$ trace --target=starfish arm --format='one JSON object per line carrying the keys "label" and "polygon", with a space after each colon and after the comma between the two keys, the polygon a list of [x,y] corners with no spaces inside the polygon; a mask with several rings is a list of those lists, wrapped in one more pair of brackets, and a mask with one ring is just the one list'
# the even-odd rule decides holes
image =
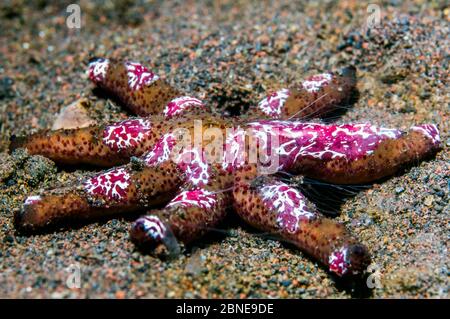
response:
{"label": "starfish arm", "polygon": [[89,67],[89,75],[92,82],[98,87],[102,88],[120,101],[126,107],[139,116],[162,115],[167,119],[190,113],[207,112],[209,111],[201,100],[184,94],[172,87],[142,64],[136,62],[124,61],[120,61],[109,59],[98,58],[90,62]]}
{"label": "starfish arm", "polygon": [[38,154],[49,158],[60,164],[87,164],[106,167],[123,164],[129,161],[130,156],[138,156],[142,154],[155,142],[157,131],[161,129],[161,125],[154,125],[148,118],[132,118],[114,123],[108,125],[99,125],[76,129],[66,129],[52,131],[47,130],[33,134],[27,137],[13,137],[10,146],[10,151],[20,147],[26,148],[29,153],[33,155]]}
{"label": "starfish arm", "polygon": [[344,106],[349,102],[356,85],[356,70],[352,66],[342,69],[341,74],[326,73],[318,74],[309,77],[299,84],[268,94],[265,98],[260,101],[257,106],[250,109],[249,114],[252,118],[283,119],[322,117]]}
{"label": "starfish arm", "polygon": [[174,98],[180,95],[179,92],[146,67],[139,63],[128,61],[119,61],[111,59],[97,58],[90,61],[89,68],[89,77],[94,84],[115,96],[121,103],[137,115],[142,116],[162,114],[163,109],[168,102]]}
{"label": "starfish arm", "polygon": [[[140,156],[155,142],[164,128],[172,125],[173,130],[183,119],[202,119],[211,116],[210,112],[202,101],[193,97],[182,95],[173,89],[142,65],[134,62],[122,62],[105,59],[96,59],[89,64],[89,76],[96,85],[106,90],[139,115],[154,115],[150,117],[138,117],[132,118],[107,125],[92,126],[80,129],[71,129],[51,131],[47,130],[25,137],[12,136],[10,146],[11,151],[20,147],[27,149],[30,154],[37,154],[45,156],[60,164],[77,164],[81,163],[105,167],[109,167],[126,163],[131,156]],[[171,123],[166,122],[171,119]]]}
{"label": "starfish arm", "polygon": [[[353,184],[368,183],[394,174],[406,166],[418,162],[435,153],[440,149],[439,131],[435,125],[426,124],[412,127],[407,133],[398,130],[381,128],[368,125],[349,124],[338,126],[329,126],[325,128],[324,134],[319,133],[318,137],[309,139],[307,147],[300,147],[297,152],[293,152],[285,170],[293,174],[299,174],[337,184]],[[299,141],[299,146],[304,143]],[[327,136],[328,132],[332,135]]]}
{"label": "starfish arm", "polygon": [[179,250],[178,241],[187,244],[199,238],[223,220],[226,214],[226,208],[230,200],[230,193],[211,191],[205,188],[199,188],[197,189],[182,191],[171,200],[164,209],[150,211],[146,216],[141,217],[134,222],[130,232],[130,236],[134,243],[140,247],[145,248],[156,248],[163,247],[171,255],[176,254]]}
{"label": "starfish arm", "polygon": [[359,243],[352,237],[348,233],[343,225],[324,217],[315,210],[303,194],[296,189],[271,177],[259,177],[252,179],[239,174],[233,193],[235,210],[241,218],[252,226],[263,231],[271,233],[290,243],[319,260],[333,272],[340,276],[350,274],[362,273],[370,263],[370,256],[365,246]]}
{"label": "starfish arm", "polygon": [[69,187],[56,189],[37,196],[30,196],[26,199],[22,210],[15,215],[15,223],[17,228],[26,231],[35,231],[50,226],[61,224],[75,220],[88,220],[119,213],[126,213],[154,205],[166,204],[170,199],[170,194],[176,192],[182,183],[178,170],[172,162],[167,162],[153,167],[133,167],[132,164],[118,167],[99,173],[92,177],[86,178],[82,182]]}

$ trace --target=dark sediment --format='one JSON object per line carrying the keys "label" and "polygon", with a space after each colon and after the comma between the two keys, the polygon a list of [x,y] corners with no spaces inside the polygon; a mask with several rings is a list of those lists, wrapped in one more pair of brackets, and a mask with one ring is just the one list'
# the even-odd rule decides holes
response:
{"label": "dark sediment", "polygon": [[[94,4],[81,7],[82,29],[67,29],[65,7],[52,5],[40,0],[36,5],[24,6],[21,0],[0,4],[0,71],[0,150],[5,151],[0,156],[0,297],[7,297],[267,297],[295,298],[404,297],[448,297],[449,260],[447,252],[450,187],[450,113],[448,88],[450,47],[448,38],[449,8],[439,1],[387,2],[380,5],[383,18],[378,26],[367,29],[367,4],[356,1],[315,4],[294,3],[290,1],[274,3],[226,1],[219,5],[208,2],[173,4],[161,1],[142,6],[120,0],[110,7]],[[351,64],[358,68],[359,100],[338,122],[367,122],[404,129],[415,124],[431,122],[439,125],[443,148],[435,157],[371,187],[354,188],[347,191],[356,193],[342,201],[332,198],[328,204],[342,213],[337,216],[372,251],[374,263],[380,271],[381,288],[367,289],[364,282],[342,282],[299,251],[242,225],[232,217],[223,226],[178,259],[168,262],[138,253],[127,237],[131,218],[120,218],[34,236],[22,236],[15,231],[12,217],[27,195],[46,188],[62,185],[86,175],[88,171],[57,167],[47,159],[17,151],[11,155],[6,154],[11,136],[51,127],[58,111],[84,95],[92,102],[88,112],[97,122],[124,118],[128,115],[112,101],[100,98],[93,94],[85,72],[89,57],[102,56],[136,60],[147,64],[172,84],[195,96],[203,98],[215,108],[235,113],[257,102],[267,89],[277,89],[301,79],[306,75]],[[81,268],[81,289],[67,288],[68,267],[77,263]]]}

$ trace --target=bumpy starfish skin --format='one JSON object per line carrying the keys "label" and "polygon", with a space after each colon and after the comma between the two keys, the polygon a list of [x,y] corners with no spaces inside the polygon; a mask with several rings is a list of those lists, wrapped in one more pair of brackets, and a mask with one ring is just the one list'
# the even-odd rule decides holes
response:
{"label": "bumpy starfish skin", "polygon": [[254,227],[277,235],[319,260],[337,275],[355,274],[363,272],[371,260],[367,249],[348,233],[344,226],[321,215],[300,191],[280,181],[274,174],[278,172],[307,176],[332,183],[346,184],[367,183],[395,173],[406,164],[416,162],[438,150],[440,146],[439,135],[436,126],[429,124],[414,126],[407,132],[364,124],[329,125],[299,121],[298,118],[321,115],[331,112],[347,101],[355,85],[355,68],[346,68],[339,74],[325,73],[310,77],[300,84],[270,94],[248,112],[244,118],[226,118],[209,110],[201,100],[179,93],[151,71],[138,63],[98,59],[89,65],[89,76],[96,85],[108,91],[135,113],[142,116],[106,125],[69,130],[47,131],[12,141],[12,148],[25,147],[32,154],[42,154],[61,164],[85,163],[106,167],[117,166],[87,178],[76,185],[28,197],[25,201],[22,211],[16,214],[16,226],[21,229],[32,231],[72,219],[88,219],[109,214],[130,212],[165,204],[163,209],[153,209],[133,224],[130,234],[135,244],[147,247],[164,247],[172,254],[180,252],[179,242],[188,243],[199,238],[222,221],[229,207],[233,207],[240,217]]}
{"label": "bumpy starfish skin", "polygon": [[322,116],[346,104],[351,97],[351,93],[356,83],[355,70],[352,66],[343,70],[341,75],[337,75],[330,73],[318,74],[305,79],[302,83],[271,93],[265,98],[254,108],[250,110],[249,114],[258,118],[282,119],[316,117]]}
{"label": "bumpy starfish skin", "polygon": [[33,200],[27,199],[21,214],[16,215],[16,223],[23,229],[35,230],[47,226],[52,223],[57,223],[72,219],[87,219],[97,216],[99,217],[120,212],[134,211],[148,205],[161,205],[171,199],[170,193],[176,190],[182,183],[180,173],[175,166],[168,163],[156,167],[134,168],[132,164],[115,168],[100,173],[83,181],[80,185],[51,191],[37,198],[33,197]]}
{"label": "bumpy starfish skin", "polygon": [[129,62],[119,63],[105,59],[98,59],[90,63],[89,72],[89,77],[97,86],[115,95],[125,105],[136,114],[142,116],[157,114],[161,114],[166,104],[176,97],[180,95],[178,91],[167,84],[155,74],[143,65],[135,62]]}
{"label": "bumpy starfish skin", "polygon": [[[323,264],[328,264],[331,270],[339,275],[360,271],[370,260],[365,247],[348,234],[344,226],[324,217],[315,210],[304,196],[296,189],[275,179],[260,176],[249,180],[245,175],[236,182],[233,193],[236,212],[249,224],[261,230],[275,234],[319,259]],[[334,258],[340,252],[344,253],[346,258]]]}

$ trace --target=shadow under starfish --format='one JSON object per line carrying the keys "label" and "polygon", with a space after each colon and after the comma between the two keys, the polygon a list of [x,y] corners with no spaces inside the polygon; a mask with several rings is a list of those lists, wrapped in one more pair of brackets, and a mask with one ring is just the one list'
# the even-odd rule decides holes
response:
{"label": "shadow under starfish", "polygon": [[435,153],[440,147],[439,134],[435,125],[429,124],[414,126],[407,132],[375,126],[367,123],[334,125],[300,121],[310,117],[325,117],[350,101],[355,90],[356,70],[350,66],[339,74],[323,73],[308,78],[302,82],[270,94],[240,117],[229,117],[211,112],[202,101],[179,92],[141,64],[96,58],[89,64],[89,76],[96,85],[113,96],[132,112],[139,116],[115,123],[70,130],[46,131],[12,141],[11,148],[24,147],[32,154],[41,154],[63,165],[78,165],[87,164],[110,168],[65,189],[58,189],[27,197],[22,210],[14,217],[18,230],[32,232],[65,222],[103,218],[117,214],[130,214],[150,207],[148,214],[134,221],[130,234],[137,246],[168,251],[169,256],[180,253],[180,243],[188,244],[200,238],[223,221],[230,209],[250,225],[290,243],[318,260],[337,276],[362,275],[370,262],[368,249],[350,235],[343,225],[323,216],[300,190],[283,181],[285,176],[303,176],[328,184],[349,185],[366,184],[394,174],[403,167]]}

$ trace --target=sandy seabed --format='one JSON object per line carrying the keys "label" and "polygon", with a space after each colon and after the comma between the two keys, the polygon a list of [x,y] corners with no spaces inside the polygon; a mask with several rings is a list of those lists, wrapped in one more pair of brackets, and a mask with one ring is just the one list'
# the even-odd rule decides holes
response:
{"label": "sandy seabed", "polygon": [[[310,3],[287,1],[222,1],[219,5],[209,1],[183,2],[152,1],[146,4],[123,1],[101,5],[99,1],[81,1],[81,29],[68,29],[66,7],[49,2],[7,1],[0,5],[0,151],[0,235],[0,298],[50,298],[221,297],[332,298],[369,297],[448,298],[449,277],[448,236],[450,177],[449,41],[448,32],[450,8],[445,6],[445,1],[386,1],[379,4],[381,19],[378,24],[368,12],[368,3],[353,1]],[[23,152],[8,154],[9,136],[51,127],[60,109],[83,96],[91,102],[88,115],[98,123],[121,119],[128,115],[114,102],[95,95],[85,73],[88,60],[94,56],[125,58],[145,63],[172,84],[195,96],[201,97],[214,108],[236,114],[263,98],[266,90],[274,90],[295,82],[310,74],[351,64],[357,67],[359,99],[337,122],[365,122],[404,129],[416,124],[431,122],[439,125],[443,149],[434,157],[370,187],[356,187],[346,190],[346,196],[334,189],[311,188],[310,196],[327,196],[330,210],[339,212],[335,218],[343,223],[372,251],[376,288],[368,288],[365,281],[349,282],[333,277],[321,266],[297,250],[245,226],[233,217],[205,239],[197,242],[176,260],[168,262],[137,252],[127,236],[132,217],[117,218],[32,236],[23,236],[15,232],[13,217],[26,196],[41,189],[67,184],[86,174],[86,170],[60,167],[40,156],[30,156]],[[79,266],[81,288],[72,290],[66,283],[72,265]]]}

